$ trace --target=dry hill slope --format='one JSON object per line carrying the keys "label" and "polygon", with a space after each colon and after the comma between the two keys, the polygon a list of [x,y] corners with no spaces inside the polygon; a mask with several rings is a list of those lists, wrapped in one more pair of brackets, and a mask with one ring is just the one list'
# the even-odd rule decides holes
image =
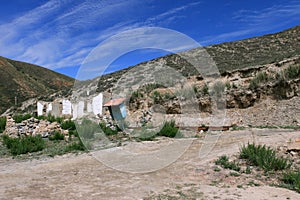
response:
{"label": "dry hill slope", "polygon": [[35,97],[45,97],[57,92],[61,92],[63,94],[69,91],[73,84],[74,79],[47,69],[34,65],[22,62],[11,60],[0,56],[0,91],[1,95],[0,104],[0,113],[3,113],[7,109],[15,104],[15,97],[17,97],[18,106],[25,100]]}

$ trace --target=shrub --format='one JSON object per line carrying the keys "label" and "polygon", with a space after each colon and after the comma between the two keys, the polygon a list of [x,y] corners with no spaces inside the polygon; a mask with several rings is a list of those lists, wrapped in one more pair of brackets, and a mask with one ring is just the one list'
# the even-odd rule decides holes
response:
{"label": "shrub", "polygon": [[182,97],[186,98],[187,99],[193,98],[197,92],[197,87],[193,85],[194,86],[188,86],[176,91],[175,94],[175,96]]}
{"label": "shrub", "polygon": [[300,193],[300,172],[299,170],[295,172],[287,172],[283,174],[283,178],[282,179],[284,183],[285,183],[287,188],[294,190]]}
{"label": "shrub", "polygon": [[68,153],[66,152],[79,151],[85,151],[86,149],[86,148],[83,143],[80,139],[79,137],[79,141],[75,143],[70,144],[65,147],[65,152]]}
{"label": "shrub", "polygon": [[118,133],[118,129],[117,128],[114,130],[109,127],[107,127],[105,123],[101,123],[99,124],[102,130],[106,136],[114,135]]}
{"label": "shrub", "polygon": [[136,130],[132,133],[135,135],[137,135],[137,139],[141,141],[153,141],[154,139],[157,135],[157,134],[153,129],[152,131],[149,127],[145,126],[143,127],[139,130],[136,131]]}
{"label": "shrub", "polygon": [[296,65],[292,65],[285,69],[284,72],[285,78],[290,79],[300,78],[300,65],[298,64]]}
{"label": "shrub", "polygon": [[182,136],[179,131],[179,130],[175,125],[175,120],[171,120],[170,122],[165,122],[163,126],[159,132],[156,134],[159,136],[172,137],[170,138],[178,137],[182,137]]}
{"label": "shrub", "polygon": [[214,164],[219,165],[226,169],[232,169],[230,170],[240,171],[240,167],[234,162],[230,162],[228,157],[224,155],[220,157],[219,158],[219,159],[214,162],[216,163]]}
{"label": "shrub", "polygon": [[75,121],[69,120],[67,120],[61,123],[61,128],[65,130],[76,130],[76,126],[74,122]]}
{"label": "shrub", "polygon": [[166,100],[174,99],[176,96],[172,93],[165,93],[163,98]]}
{"label": "shrub", "polygon": [[208,95],[209,93],[209,89],[207,85],[204,85],[202,88],[202,94],[204,95]]}
{"label": "shrub", "polygon": [[30,114],[20,115],[22,114],[16,114],[18,115],[14,115],[13,118],[16,123],[21,123],[23,121],[28,119],[32,117],[32,115]]}
{"label": "shrub", "polygon": [[3,142],[6,147],[10,150],[11,154],[16,155],[25,154],[29,152],[35,152],[43,150],[45,147],[45,143],[41,136],[28,136],[20,138],[10,138],[9,136],[5,135],[3,137]]}
{"label": "shrub", "polygon": [[147,84],[143,86],[142,87],[145,92],[148,93],[152,92],[154,89],[160,88],[164,88],[164,86],[160,84],[156,83],[149,83],[151,84]]}
{"label": "shrub", "polygon": [[268,171],[274,170],[274,171],[287,169],[291,167],[291,163],[286,159],[281,157],[277,157],[276,154],[275,150],[273,150],[269,147],[264,146],[266,145],[261,146],[263,145],[248,144],[247,146],[243,146],[240,151],[240,158],[245,159],[246,159],[252,164],[261,168],[267,172]]}
{"label": "shrub", "polygon": [[87,119],[83,119],[82,123],[81,124],[77,126],[77,131],[80,136],[86,139],[90,139],[94,138],[95,133],[97,132],[101,133],[100,128],[98,124],[92,121]]}
{"label": "shrub", "polygon": [[138,99],[145,97],[144,96],[140,89],[139,89],[135,91],[134,91],[131,96],[129,102],[131,103]]}
{"label": "shrub", "polygon": [[230,81],[226,81],[225,86],[228,91],[229,89],[230,91],[231,87]]}
{"label": "shrub", "polygon": [[55,132],[47,138],[52,141],[54,140],[55,141],[61,140],[64,140],[64,135],[59,132],[60,131],[55,131]]}
{"label": "shrub", "polygon": [[260,72],[250,81],[249,88],[251,89],[255,89],[259,87],[260,85],[260,84],[268,82],[270,79],[271,81],[271,77],[269,76],[268,75],[266,72]]}
{"label": "shrub", "polygon": [[69,136],[74,135],[76,137],[78,137],[78,133],[77,130],[69,130]]}
{"label": "shrub", "polygon": [[48,115],[47,118],[48,121],[52,123],[55,122],[57,122],[61,124],[63,120],[64,119],[60,117],[56,117],[52,115]]}
{"label": "shrub", "polygon": [[159,104],[163,102],[163,98],[161,94],[157,91],[154,91],[152,97],[154,101],[155,104]]}
{"label": "shrub", "polygon": [[5,130],[6,124],[6,117],[0,117],[0,133],[1,133]]}
{"label": "shrub", "polygon": [[221,97],[225,90],[225,84],[223,82],[219,81],[218,81],[214,83],[211,89],[213,91],[211,91],[213,95],[216,95],[217,97]]}

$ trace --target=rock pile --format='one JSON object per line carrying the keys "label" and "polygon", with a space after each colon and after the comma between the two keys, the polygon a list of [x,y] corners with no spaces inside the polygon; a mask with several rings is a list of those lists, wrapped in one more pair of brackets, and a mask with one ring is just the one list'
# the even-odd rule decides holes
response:
{"label": "rock pile", "polygon": [[10,136],[11,137],[16,137],[14,138],[20,137],[23,135],[31,135],[33,136],[40,135],[44,138],[48,137],[48,136],[57,131],[60,132],[65,135],[68,135],[68,130],[63,130],[58,122],[51,122],[44,120],[40,120],[32,117],[32,118],[25,120],[20,123],[15,123],[14,119],[8,115],[7,119],[6,128],[4,132],[4,134],[6,134]]}
{"label": "rock pile", "polygon": [[100,117],[100,121],[104,123],[106,127],[108,127],[112,129],[112,130],[116,130],[117,129],[116,125],[111,116],[107,111],[105,114],[104,112],[104,115]]}
{"label": "rock pile", "polygon": [[142,114],[139,119],[139,123],[142,125],[145,125],[151,122],[152,120],[152,111],[150,110],[144,110],[143,109]]}

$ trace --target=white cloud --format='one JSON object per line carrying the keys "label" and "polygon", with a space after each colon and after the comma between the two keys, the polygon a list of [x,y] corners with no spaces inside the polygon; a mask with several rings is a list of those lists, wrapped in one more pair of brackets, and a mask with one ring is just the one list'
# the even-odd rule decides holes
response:
{"label": "white cloud", "polygon": [[293,1],[286,4],[276,5],[260,10],[240,10],[233,15],[233,19],[237,22],[240,29],[232,32],[224,33],[217,35],[206,37],[202,39],[201,44],[204,45],[222,42],[230,40],[234,40],[237,38],[256,33],[264,33],[281,27],[295,21],[300,18],[300,1]]}
{"label": "white cloud", "polygon": [[155,24],[159,22],[163,22],[169,21],[169,22],[173,20],[178,17],[182,17],[177,15],[179,14],[178,13],[189,8],[197,5],[201,3],[202,2],[195,2],[187,4],[186,5],[173,8],[167,11],[153,17],[148,18],[145,23],[146,24],[152,26],[150,25]]}
{"label": "white cloud", "polygon": [[[147,26],[156,26],[159,22],[166,21],[178,16],[177,14],[190,7],[199,4],[198,2],[189,4],[171,9],[154,17],[150,17],[142,21],[138,21],[133,18],[123,18],[124,14],[134,8],[133,4],[142,6],[143,2],[136,0],[100,0],[80,0],[76,1],[70,0],[50,0],[44,4],[31,10],[23,15],[16,18],[10,22],[0,25],[0,31],[3,35],[0,39],[0,54],[7,57],[40,65],[52,69],[76,66],[80,65],[92,49],[102,41],[118,33],[140,27]],[[118,19],[122,16],[122,20]]]}

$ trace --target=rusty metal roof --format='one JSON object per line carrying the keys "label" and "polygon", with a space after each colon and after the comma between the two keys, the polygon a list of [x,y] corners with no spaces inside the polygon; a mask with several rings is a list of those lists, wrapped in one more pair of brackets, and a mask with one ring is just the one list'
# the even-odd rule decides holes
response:
{"label": "rusty metal roof", "polygon": [[113,99],[104,104],[105,107],[113,106],[117,106],[123,103],[126,99],[124,98],[120,98],[118,99]]}

